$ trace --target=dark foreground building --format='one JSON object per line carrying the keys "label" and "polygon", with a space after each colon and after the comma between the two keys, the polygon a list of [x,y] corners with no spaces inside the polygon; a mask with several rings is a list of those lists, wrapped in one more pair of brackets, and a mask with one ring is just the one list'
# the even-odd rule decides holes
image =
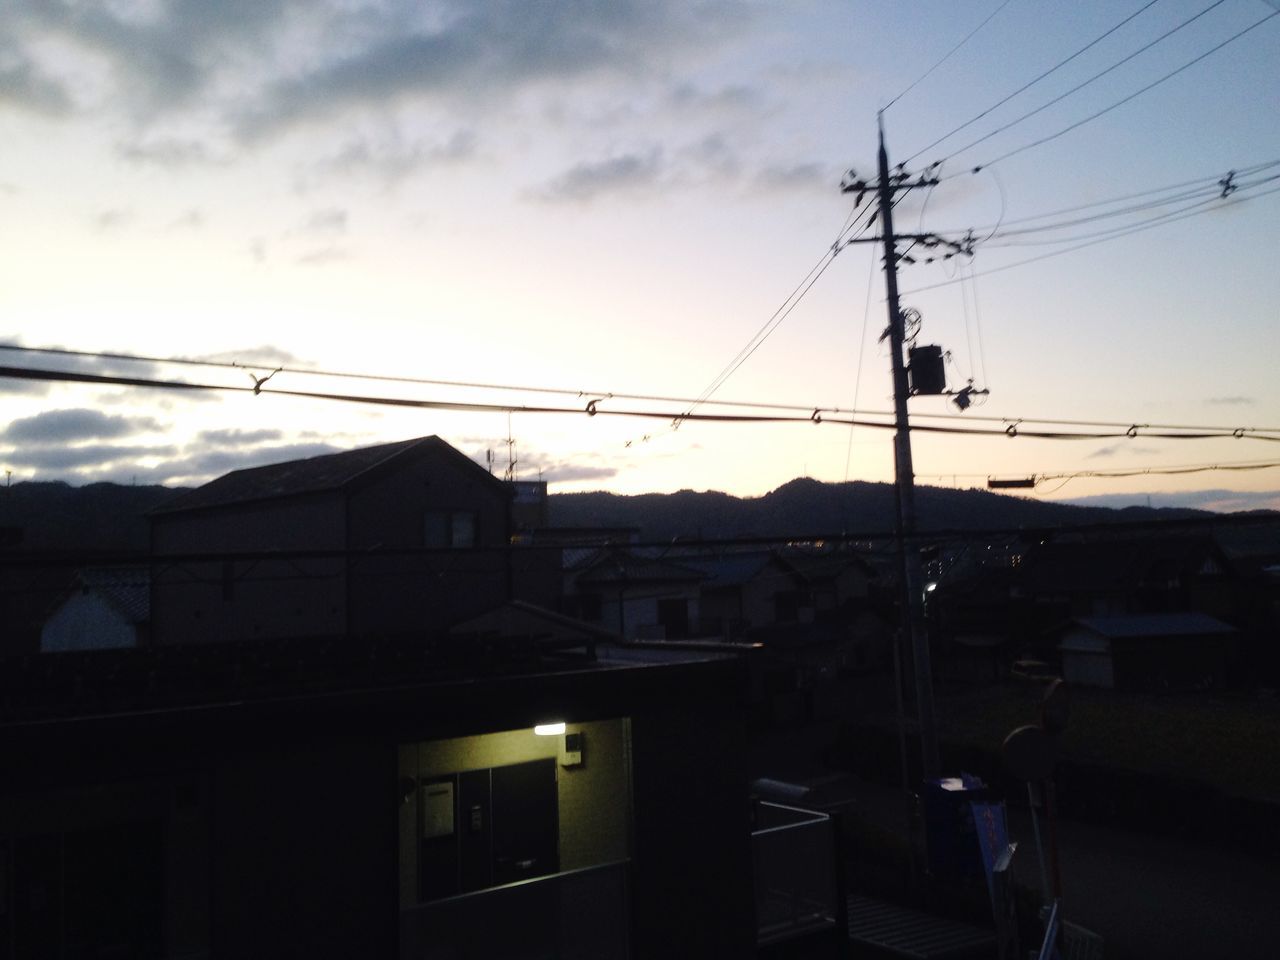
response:
{"label": "dark foreground building", "polygon": [[35,957],[599,957],[748,956],[755,947],[741,660],[698,655],[642,662],[536,637],[473,636],[359,641],[330,638],[50,654],[5,662],[0,682],[0,958]]}

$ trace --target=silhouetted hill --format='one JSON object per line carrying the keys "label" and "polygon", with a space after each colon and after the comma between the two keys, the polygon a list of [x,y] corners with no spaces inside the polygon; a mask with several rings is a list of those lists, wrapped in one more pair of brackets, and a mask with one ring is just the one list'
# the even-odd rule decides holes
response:
{"label": "silhouetted hill", "polygon": [[115,551],[147,550],[148,543],[147,511],[181,491],[161,486],[125,486],[108,483],[98,483],[77,487],[58,482],[24,482],[0,489],[0,526],[22,530],[20,547],[35,549],[81,549]]}
{"label": "silhouetted hill", "polygon": [[[825,483],[807,478],[794,480],[759,498],[739,498],[716,492],[680,491],[676,493],[626,496],[603,492],[552,495],[549,516],[553,525],[575,527],[639,527],[644,539],[664,540],[679,536],[711,538],[827,534],[846,532],[888,533],[893,529],[894,491],[892,484],[863,482]],[[1133,507],[1119,510],[1058,504],[970,489],[964,490],[936,487],[916,487],[919,530],[1008,528],[1163,519],[1171,520],[1212,516],[1203,510]]]}
{"label": "silhouetted hill", "polygon": [[[891,532],[895,497],[891,484],[861,482],[825,483],[810,479],[796,479],[759,498],[741,498],[718,492],[684,492],[627,496],[603,492],[552,495],[549,502],[552,525],[579,527],[638,527],[645,539],[663,540],[677,537],[798,536],[847,532]],[[26,482],[0,489],[0,527],[23,528],[22,547],[38,549],[146,550],[148,543],[146,512],[182,490],[156,486],[126,486],[104,483],[75,487],[62,482]],[[1206,517],[1214,514],[1188,509],[1132,507],[1120,510],[1050,503],[978,490],[917,487],[919,529],[981,529]]]}

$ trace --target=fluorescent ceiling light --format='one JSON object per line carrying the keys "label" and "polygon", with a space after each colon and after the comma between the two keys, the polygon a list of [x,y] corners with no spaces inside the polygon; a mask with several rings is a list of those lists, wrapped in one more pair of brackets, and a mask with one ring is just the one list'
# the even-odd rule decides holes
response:
{"label": "fluorescent ceiling light", "polygon": [[534,725],[534,734],[541,736],[556,736],[564,734],[566,730],[566,725],[564,721]]}

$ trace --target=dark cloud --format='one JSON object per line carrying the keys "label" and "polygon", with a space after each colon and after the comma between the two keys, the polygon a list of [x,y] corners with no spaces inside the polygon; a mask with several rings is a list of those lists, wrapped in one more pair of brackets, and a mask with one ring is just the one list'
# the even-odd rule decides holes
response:
{"label": "dark cloud", "polygon": [[283,437],[283,432],[277,429],[263,429],[247,431],[236,429],[204,430],[197,435],[197,444],[201,446],[234,447],[240,447],[251,446],[270,441],[280,441]]}
{"label": "dark cloud", "polygon": [[337,452],[341,449],[327,442],[296,443],[242,450],[231,449],[201,451],[197,448],[188,447],[185,456],[176,457],[154,468],[150,474],[158,479],[153,482],[180,482],[186,485],[203,483],[230,471],[312,457]]}
{"label": "dark cloud", "polygon": [[71,471],[89,473],[126,461],[135,462],[140,459],[151,457],[169,457],[177,453],[177,448],[170,446],[159,446],[90,444],[81,446],[21,446],[3,455],[5,462],[17,467],[43,472]]}
{"label": "dark cloud", "polygon": [[272,368],[286,366],[298,367],[310,365],[286,349],[270,345],[261,345],[240,350],[231,350],[198,355],[189,359],[219,363],[233,363],[252,368]]}
{"label": "dark cloud", "polygon": [[0,434],[0,440],[8,443],[39,447],[75,443],[80,441],[112,439],[136,433],[158,430],[162,426],[151,417],[130,417],[119,415],[108,415],[94,409],[76,408],[49,411],[12,421]]}
{"label": "dark cloud", "polygon": [[1229,396],[1219,396],[1206,398],[1205,403],[1209,405],[1224,406],[1235,406],[1254,405],[1256,402],[1255,398],[1241,395],[1231,395]]}
{"label": "dark cloud", "polygon": [[98,212],[93,218],[93,223],[96,228],[103,231],[116,229],[127,225],[133,218],[132,212],[124,209],[109,209]]}
{"label": "dark cloud", "polygon": [[682,83],[672,89],[667,99],[672,107],[685,110],[752,111],[759,109],[763,101],[759,91],[753,87],[739,84],[708,90],[691,83]]}
{"label": "dark cloud", "polygon": [[307,189],[312,176],[345,175],[367,173],[381,180],[393,183],[431,167],[462,162],[473,158],[477,152],[477,137],[471,130],[459,129],[447,139],[434,143],[418,141],[406,143],[397,135],[378,139],[363,137],[348,141],[332,154],[316,162],[309,172],[302,177],[302,188]]}
{"label": "dark cloud", "polygon": [[722,39],[748,18],[743,8],[717,1],[700,3],[677,0],[580,0],[529,7],[523,0],[491,0],[482,4],[456,1],[423,12],[408,5],[364,16],[359,44],[348,43],[341,54],[269,87],[253,109],[241,118],[240,133],[249,139],[271,134],[287,125],[354,106],[381,105],[409,95],[479,97],[510,94],[512,88],[532,82],[574,80],[594,72],[629,75],[650,71],[681,49],[695,49]]}
{"label": "dark cloud", "polygon": [[601,161],[578,164],[556,177],[543,188],[540,195],[545,200],[556,202],[590,202],[605,194],[632,191],[657,185],[662,178],[664,167],[660,150],[655,148],[646,153],[632,153],[615,156]]}
{"label": "dark cloud", "polygon": [[40,114],[59,116],[69,113],[73,107],[73,101],[65,87],[54,79],[44,74],[30,62],[23,60],[9,65],[0,62],[0,105],[8,105]]}
{"label": "dark cloud", "polygon": [[1157,448],[1135,445],[1130,442],[1121,442],[1097,449],[1087,455],[1084,459],[1098,459],[1111,457],[1121,453],[1137,455],[1150,455],[1162,452]]}
{"label": "dark cloud", "polygon": [[823,164],[812,162],[780,166],[770,166],[759,171],[755,178],[755,183],[758,189],[777,191],[784,190],[822,190],[830,192],[839,181],[839,175]]}

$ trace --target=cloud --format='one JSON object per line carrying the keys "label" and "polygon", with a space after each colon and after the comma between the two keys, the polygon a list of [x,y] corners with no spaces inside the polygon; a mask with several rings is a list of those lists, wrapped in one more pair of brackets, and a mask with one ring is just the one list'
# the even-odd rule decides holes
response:
{"label": "cloud", "polygon": [[73,443],[89,440],[113,439],[131,434],[161,429],[161,425],[151,417],[130,417],[104,414],[98,410],[82,408],[49,411],[12,421],[0,434],[0,440],[12,444],[30,445],[40,447]]}
{"label": "cloud", "polygon": [[0,105],[8,105],[39,114],[61,116],[70,113],[74,104],[66,88],[55,79],[45,74],[29,61],[22,60],[10,64],[0,63]]}
{"label": "cloud", "polygon": [[169,229],[196,229],[204,225],[205,221],[205,216],[203,212],[196,208],[190,208],[174,219],[169,225]]}
{"label": "cloud", "polygon": [[349,140],[330,155],[317,161],[300,177],[300,189],[306,190],[312,188],[312,178],[366,174],[391,184],[432,167],[461,163],[476,157],[478,141],[474,131],[459,128],[447,139],[431,143],[420,141],[405,142],[398,132],[381,138],[361,137]]}
{"label": "cloud", "polygon": [[546,184],[539,195],[544,199],[553,202],[590,202],[605,194],[634,191],[656,185],[662,177],[664,168],[660,149],[655,148],[645,153],[630,153],[618,155],[601,161],[581,163],[567,170]]}
{"label": "cloud", "polygon": [[1108,458],[1120,453],[1125,453],[1137,455],[1150,455],[1162,452],[1158,448],[1135,445],[1130,442],[1121,442],[1097,449],[1087,455],[1084,459],[1093,459]]}
{"label": "cloud", "polygon": [[1209,405],[1224,406],[1233,406],[1254,405],[1256,402],[1255,398],[1241,395],[1230,395],[1205,398],[1205,403]]}
{"label": "cloud", "polygon": [[319,266],[346,261],[352,258],[351,251],[333,244],[325,247],[315,249],[299,255],[295,261],[298,265],[307,266]]}
{"label": "cloud", "polygon": [[339,208],[329,208],[314,211],[310,214],[301,228],[303,232],[314,234],[341,234],[346,232],[348,225],[349,215],[347,211]]}
{"label": "cloud", "polygon": [[768,166],[759,171],[755,178],[755,184],[758,189],[774,191],[799,190],[821,190],[830,192],[839,181],[839,176],[825,165],[815,162],[808,162],[781,166]]}
{"label": "cloud", "polygon": [[197,444],[201,446],[233,447],[237,448],[256,445],[269,441],[280,441],[283,437],[283,432],[277,429],[263,429],[247,431],[235,429],[202,430],[197,436]]}
{"label": "cloud", "polygon": [[231,350],[198,355],[190,359],[218,363],[236,363],[242,366],[257,368],[272,368],[284,366],[306,366],[310,364],[288,350],[270,345],[261,345],[237,350]]}
{"label": "cloud", "polygon": [[208,166],[226,164],[226,156],[216,154],[208,144],[197,140],[168,137],[147,141],[138,141],[117,144],[116,153],[126,161],[141,165],[153,165],[170,171],[196,166]]}
{"label": "cloud", "polygon": [[617,468],[609,467],[600,467],[565,463],[551,466],[542,471],[542,479],[555,482],[564,482],[588,480],[602,480],[616,476],[619,472]]}
{"label": "cloud", "polygon": [[46,472],[74,471],[79,472],[91,472],[125,460],[133,462],[146,458],[171,456],[177,452],[177,448],[170,446],[127,446],[104,444],[92,444],[80,446],[19,447],[2,455],[5,462],[17,467]]}
{"label": "cloud", "polygon": [[1108,494],[1068,499],[1061,502],[1084,506],[1106,507],[1119,509],[1130,506],[1151,506],[1157,508],[1170,508],[1175,507],[1206,510],[1220,513],[1270,509],[1280,511],[1280,491],[1233,491],[1217,489],[1195,491],[1118,494]]}
{"label": "cloud", "polygon": [[[741,6],[684,0],[580,0],[574,3],[541,4],[531,10],[523,0],[490,0],[486,4],[456,1],[424,9],[411,5],[365,7],[342,23],[333,22],[344,42],[312,57],[308,69],[296,70],[267,84],[251,109],[240,116],[237,131],[249,142],[297,123],[364,106],[381,106],[410,97],[432,97],[474,101],[509,97],[517,88],[533,84],[579,80],[589,73],[625,77],[657,73],[683,50],[702,50],[732,35],[750,16]],[[359,16],[359,31],[350,25]]]}
{"label": "cloud", "polygon": [[109,209],[98,212],[93,218],[93,224],[96,229],[103,231],[113,230],[127,225],[133,218],[133,213],[125,209]]}

